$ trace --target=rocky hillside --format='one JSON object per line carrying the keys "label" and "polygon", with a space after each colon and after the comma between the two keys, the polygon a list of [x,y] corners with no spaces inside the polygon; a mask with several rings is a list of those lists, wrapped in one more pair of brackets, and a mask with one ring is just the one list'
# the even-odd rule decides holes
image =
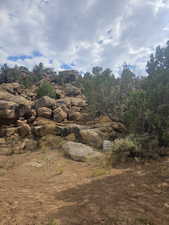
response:
{"label": "rocky hillside", "polygon": [[[9,155],[15,153],[22,153],[28,151],[35,151],[41,149],[57,149],[63,146],[67,149],[78,149],[78,148],[83,149],[84,144],[91,146],[88,150],[98,149],[103,150],[103,146],[108,146],[108,140],[113,140],[118,137],[124,135],[126,131],[124,125],[119,122],[113,122],[106,117],[101,117],[91,120],[88,111],[88,106],[85,98],[80,88],[75,86],[77,76],[77,72],[67,71],[64,76],[60,76],[60,80],[53,82],[47,75],[35,85],[31,86],[31,88],[26,88],[18,83],[2,83],[0,86],[0,155]],[[41,84],[47,80],[51,84],[57,97],[58,98],[52,98],[48,96],[44,96],[40,97],[37,95],[37,91]],[[77,159],[84,161],[84,156]],[[80,145],[75,148],[75,144]],[[83,144],[78,144],[79,141]]]}

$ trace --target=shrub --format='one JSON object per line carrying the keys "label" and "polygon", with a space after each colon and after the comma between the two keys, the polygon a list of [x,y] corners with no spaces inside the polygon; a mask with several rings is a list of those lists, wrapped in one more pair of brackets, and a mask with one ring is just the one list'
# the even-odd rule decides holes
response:
{"label": "shrub", "polygon": [[130,156],[135,156],[137,151],[138,151],[138,147],[137,143],[134,142],[134,141],[127,137],[127,138],[116,139],[112,144],[112,148],[111,159],[112,163],[117,162],[123,162],[127,161]]}
{"label": "shrub", "polygon": [[37,91],[37,95],[39,98],[44,96],[48,96],[52,98],[56,98],[57,96],[56,97],[56,92],[54,88],[49,82],[45,81],[40,85],[40,86]]}

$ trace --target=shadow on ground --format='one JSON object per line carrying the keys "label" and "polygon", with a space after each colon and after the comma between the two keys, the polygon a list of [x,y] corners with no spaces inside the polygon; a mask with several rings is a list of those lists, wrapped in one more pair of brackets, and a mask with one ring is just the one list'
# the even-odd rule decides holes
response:
{"label": "shadow on ground", "polygon": [[119,175],[106,177],[91,181],[91,183],[81,185],[71,189],[57,193],[55,197],[57,201],[59,200],[67,203],[67,206],[62,207],[55,213],[48,216],[52,218],[59,219],[61,225],[169,225],[169,183],[166,177],[157,174],[157,169],[156,167],[152,170],[151,168],[151,173],[143,171],[133,172],[129,172]]}

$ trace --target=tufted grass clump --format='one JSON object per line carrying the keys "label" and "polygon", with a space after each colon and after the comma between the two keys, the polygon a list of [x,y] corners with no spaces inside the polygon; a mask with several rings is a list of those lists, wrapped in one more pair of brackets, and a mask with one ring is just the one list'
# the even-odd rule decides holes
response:
{"label": "tufted grass clump", "polygon": [[128,161],[129,158],[136,155],[136,152],[138,152],[139,148],[138,144],[133,140],[128,137],[125,138],[117,139],[112,143],[112,151],[110,155],[110,160],[112,164],[118,162],[124,162]]}

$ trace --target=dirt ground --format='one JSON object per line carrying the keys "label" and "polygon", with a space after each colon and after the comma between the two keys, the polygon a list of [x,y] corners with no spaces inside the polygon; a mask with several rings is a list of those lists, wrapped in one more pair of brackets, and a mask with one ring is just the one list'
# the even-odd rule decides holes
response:
{"label": "dirt ground", "polygon": [[169,161],[165,160],[157,162],[151,162],[139,165],[131,165],[126,168],[116,168],[109,171],[97,168],[86,163],[75,162],[65,158],[56,152],[51,152],[43,153],[38,152],[34,153],[30,153],[5,157],[0,155],[0,225],[169,225]]}

